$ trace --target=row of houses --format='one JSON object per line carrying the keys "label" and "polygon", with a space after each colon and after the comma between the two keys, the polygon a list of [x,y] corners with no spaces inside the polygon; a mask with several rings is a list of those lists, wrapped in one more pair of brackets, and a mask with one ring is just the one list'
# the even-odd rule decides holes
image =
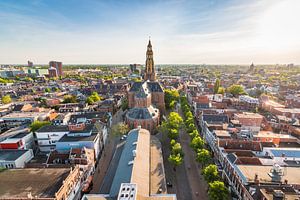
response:
{"label": "row of houses", "polygon": [[[271,120],[273,116],[278,116],[278,114],[267,108],[264,100],[242,95],[237,98],[220,95],[216,95],[201,88],[206,87],[205,84],[190,88],[186,87],[187,96],[204,139],[213,154],[214,160],[222,177],[229,187],[234,199],[246,200],[287,199],[299,199],[300,179],[298,175],[300,171],[300,142],[299,137],[291,132],[284,132],[283,129],[275,130]],[[298,115],[282,115],[297,121]],[[295,112],[297,109],[281,107],[285,109],[290,109]],[[276,121],[277,125],[283,123]],[[294,125],[290,124],[290,126],[295,127]]]}

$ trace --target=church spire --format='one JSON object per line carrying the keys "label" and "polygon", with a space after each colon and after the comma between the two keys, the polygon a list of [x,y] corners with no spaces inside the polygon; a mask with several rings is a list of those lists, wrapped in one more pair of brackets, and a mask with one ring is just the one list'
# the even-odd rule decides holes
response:
{"label": "church spire", "polygon": [[147,48],[146,57],[145,72],[144,77],[145,82],[146,80],[155,81],[156,77],[154,66],[153,54],[151,41],[149,36],[149,40]]}

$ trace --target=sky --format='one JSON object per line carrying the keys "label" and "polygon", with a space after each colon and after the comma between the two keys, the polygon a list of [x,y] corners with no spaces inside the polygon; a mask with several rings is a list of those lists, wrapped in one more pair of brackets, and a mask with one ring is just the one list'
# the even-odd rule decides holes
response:
{"label": "sky", "polygon": [[291,63],[300,64],[300,0],[138,0],[0,0],[0,64],[26,64],[28,59],[37,64],[46,64],[51,60],[57,60],[67,64],[116,64],[145,63],[146,46],[150,36],[152,42],[154,54],[154,63],[159,64],[250,64],[284,64]]}

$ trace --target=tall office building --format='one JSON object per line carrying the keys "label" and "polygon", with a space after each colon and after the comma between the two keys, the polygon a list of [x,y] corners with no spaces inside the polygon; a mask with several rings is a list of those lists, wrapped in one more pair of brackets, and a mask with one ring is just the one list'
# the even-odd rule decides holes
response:
{"label": "tall office building", "polygon": [[55,68],[57,72],[57,76],[62,76],[63,74],[62,66],[62,62],[52,61],[50,61],[49,64],[49,70],[51,68]]}

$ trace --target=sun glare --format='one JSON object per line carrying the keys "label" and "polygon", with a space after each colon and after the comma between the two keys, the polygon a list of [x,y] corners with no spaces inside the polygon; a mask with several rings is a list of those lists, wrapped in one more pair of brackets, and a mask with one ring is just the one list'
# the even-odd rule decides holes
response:
{"label": "sun glare", "polygon": [[260,46],[264,48],[269,50],[288,49],[300,44],[296,44],[295,42],[299,41],[300,31],[300,11],[299,13],[300,7],[300,0],[287,0],[285,1],[280,1],[279,3],[275,4],[270,8],[266,10],[258,20],[257,39]]}

